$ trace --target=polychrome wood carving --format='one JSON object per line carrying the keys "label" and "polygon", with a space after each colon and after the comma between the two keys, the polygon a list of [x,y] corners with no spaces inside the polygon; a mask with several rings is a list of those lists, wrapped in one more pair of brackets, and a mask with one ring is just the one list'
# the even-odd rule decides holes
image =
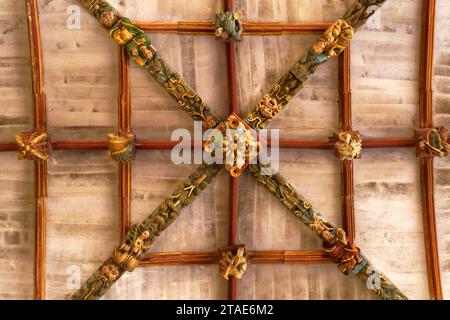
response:
{"label": "polychrome wood carving", "polygon": [[47,133],[43,132],[35,132],[31,133],[22,133],[16,135],[16,140],[19,150],[19,160],[41,160],[45,161],[51,158],[52,149],[50,139]]}
{"label": "polychrome wood carving", "polygon": [[[324,252],[336,262],[343,273],[359,274],[361,279],[365,280],[368,288],[384,299],[406,299],[405,295],[384,275],[375,269],[348,237],[343,229],[334,226],[305,199],[279,174],[267,175],[267,168],[260,164],[236,163],[229,168],[236,177],[247,164],[253,175],[296,217],[310,228],[314,234],[324,240]],[[73,297],[73,299],[89,299],[100,298],[112,284],[116,281],[127,271],[131,272],[138,264],[139,258],[149,247],[156,237],[170,225],[180,213],[181,209],[188,205],[212,180],[221,168],[217,165],[202,165],[168,200],[160,205],[151,216],[140,225],[132,228],[125,240]],[[105,1],[93,0],[94,1],[80,0],[89,10],[109,31],[112,38],[125,47],[126,51],[135,62],[145,68],[175,98],[179,105],[195,119],[204,121],[204,128],[221,127],[239,130],[238,138],[245,138],[247,130],[244,121],[233,115],[221,125],[198,96],[179,75],[175,74],[159,56],[144,32],[123,17]],[[276,116],[300,89],[302,85],[314,72],[319,66],[331,58],[340,54],[348,45],[356,28],[366,21],[384,1],[371,0],[367,1],[359,0],[349,10],[344,17],[329,27],[323,35],[308,52],[307,56],[300,60],[272,89],[249,115],[246,119],[248,124],[258,130],[266,127],[272,118]],[[246,268],[245,247],[238,247],[231,250],[222,251],[219,264],[221,273],[224,278],[231,276],[239,278],[245,273]],[[355,134],[342,134],[342,149],[345,159],[355,158],[361,151],[361,139]],[[380,279],[380,285],[370,285],[367,281],[373,277]],[[234,153],[236,148],[230,149]]]}

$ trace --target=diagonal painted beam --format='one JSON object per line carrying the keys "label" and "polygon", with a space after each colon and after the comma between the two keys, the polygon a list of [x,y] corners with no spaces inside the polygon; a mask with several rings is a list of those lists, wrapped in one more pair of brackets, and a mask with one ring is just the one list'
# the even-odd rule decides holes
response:
{"label": "diagonal painted beam", "polygon": [[101,298],[114,283],[126,272],[132,272],[139,263],[139,257],[147,251],[151,245],[161,233],[170,226],[180,214],[182,209],[189,205],[213,180],[214,177],[218,174],[222,167],[218,165],[201,165],[198,169],[194,171],[190,177],[182,183],[180,187],[165,201],[158,206],[150,216],[139,225],[133,226],[123,243],[116,248],[111,255],[88,279],[82,286],[71,298],[75,300],[92,300]]}
{"label": "diagonal painted beam", "polygon": [[346,236],[343,229],[338,228],[331,223],[300,194],[281,174],[265,175],[267,168],[259,164],[251,164],[247,169],[257,178],[258,182],[265,186],[291,213],[303,223],[309,227],[313,233],[324,241],[324,249],[327,254],[334,258],[339,265],[339,269],[345,274],[355,273],[365,284],[368,288],[381,298],[387,300],[407,300],[407,298],[384,274],[376,269],[371,262],[360,253],[358,248],[353,245]]}
{"label": "diagonal painted beam", "polygon": [[191,115],[194,120],[203,121],[204,128],[215,128],[220,122],[213,112],[179,74],[172,70],[166,62],[152,45],[151,40],[145,33],[145,32],[133,24],[128,18],[124,17],[112,6],[107,1],[97,0],[78,0],[108,31],[111,37],[122,46],[130,57],[134,61],[148,72],[177,102],[180,107]]}
{"label": "diagonal painted beam", "polygon": [[273,118],[278,115],[301,89],[306,81],[314,74],[318,67],[330,59],[339,55],[348,45],[353,36],[355,30],[364,24],[386,0],[357,0],[347,11],[342,18],[336,21],[308,51],[306,55],[299,60],[291,68],[270,90],[247,116],[245,120],[257,130],[266,128]]}

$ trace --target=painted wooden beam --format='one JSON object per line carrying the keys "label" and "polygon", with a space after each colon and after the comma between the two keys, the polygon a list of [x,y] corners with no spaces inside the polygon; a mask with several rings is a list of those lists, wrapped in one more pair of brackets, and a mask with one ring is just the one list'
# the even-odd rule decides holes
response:
{"label": "painted wooden beam", "polygon": [[[420,158],[420,171],[423,221],[425,248],[429,290],[430,298],[436,300],[443,300],[439,261],[434,198],[434,193],[433,158]],[[420,128],[428,128],[433,127],[432,88],[433,63],[434,45],[434,32],[436,0],[424,0],[422,3],[422,18],[419,72],[419,122]]]}
{"label": "painted wooden beam", "polygon": [[[46,207],[47,185],[47,162],[35,160],[35,211],[36,215],[35,220],[35,246],[34,269],[34,276],[35,280],[34,287],[34,299],[41,300],[45,300],[46,285],[45,281],[46,275],[45,263],[46,257]],[[34,126],[34,131],[46,132],[47,128],[46,106],[43,82],[43,68],[39,17],[37,0],[25,0],[26,3],[29,41],[33,94]]]}

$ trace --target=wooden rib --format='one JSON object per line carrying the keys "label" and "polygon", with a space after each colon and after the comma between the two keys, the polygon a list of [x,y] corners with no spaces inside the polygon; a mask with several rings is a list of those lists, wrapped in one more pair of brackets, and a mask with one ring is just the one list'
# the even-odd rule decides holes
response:
{"label": "wooden rib", "polygon": [[[229,95],[229,101],[230,105],[229,112],[231,114],[238,112],[237,88],[236,63],[236,42],[227,42],[226,46],[227,56],[227,72]],[[229,181],[229,245],[233,246],[237,245],[238,237],[237,233],[238,231],[238,178],[230,176]],[[235,277],[231,277],[228,282],[228,300],[237,300],[237,280]],[[224,0],[224,11],[234,11],[234,0]]]}
{"label": "wooden rib", "polygon": [[[433,158],[426,159],[420,158],[420,165],[421,193],[422,199],[423,221],[426,259],[430,298],[438,300],[443,299],[440,275],[439,259],[437,239],[434,196]],[[433,127],[432,100],[432,84],[433,62],[434,34],[435,10],[435,0],[424,0],[422,4],[421,50],[419,68],[419,118],[420,128],[428,128]]]}
{"label": "wooden rib", "polygon": [[[255,264],[323,264],[334,263],[331,259],[325,256],[321,250],[314,250],[310,251],[248,251],[249,262]],[[200,253],[186,252],[175,252],[173,253],[162,253],[148,254],[141,260],[139,265],[140,267],[157,266],[191,265],[197,265],[218,264],[218,254],[215,252]]]}
{"label": "wooden rib", "polygon": [[[243,35],[255,36],[272,35],[306,34],[322,32],[326,30],[331,24],[329,23],[291,23],[269,22],[244,22],[243,25],[244,30]],[[215,36],[215,23],[207,21],[198,21],[186,22],[182,21],[178,22],[151,22],[137,21],[132,23],[147,32],[162,33],[171,33],[189,35],[206,35]]]}
{"label": "wooden rib", "polygon": [[[382,139],[363,139],[363,148],[397,148],[416,147],[416,140],[412,138],[386,138]],[[108,143],[105,141],[54,141],[52,144],[54,150],[108,150]],[[279,147],[283,149],[334,149],[334,143],[328,140],[312,140],[290,139],[288,140],[280,140]],[[179,142],[166,140],[153,141],[139,140],[136,141],[136,150],[170,150],[174,147],[179,144]],[[0,144],[0,152],[5,151],[17,151],[16,142],[5,142]],[[191,142],[191,147],[200,146],[200,144],[192,141]]]}
{"label": "wooden rib", "polygon": [[[47,164],[43,161],[35,161],[35,199],[36,197],[35,208],[36,214],[35,221],[35,246],[34,269],[34,299],[39,300],[44,300],[46,287],[45,280],[46,232],[46,207],[47,185]],[[46,112],[45,97],[43,87],[43,76],[42,57],[40,35],[40,29],[37,0],[26,0],[28,29],[32,80],[33,98],[34,130],[40,132],[45,132],[47,128],[46,121]]]}
{"label": "wooden rib", "polygon": [[[343,227],[346,231],[348,237],[353,243],[355,240],[355,224],[354,201],[353,161],[343,160],[345,161],[340,161],[341,177],[341,207]],[[350,46],[348,46],[342,54],[339,60],[339,80],[340,102],[340,110],[339,114],[340,130],[345,131],[352,131],[352,120],[351,97],[351,83],[350,74],[351,70],[350,57]]]}
{"label": "wooden rib", "polygon": [[[119,102],[118,113],[119,131],[122,133],[131,133],[131,122],[132,120],[130,96],[130,62],[127,54],[122,46],[119,46]],[[120,239],[122,243],[131,227],[131,191],[132,167],[131,163],[119,163],[119,181],[118,188],[120,203],[120,212],[119,221]]]}
{"label": "wooden rib", "polygon": [[0,143],[0,152],[11,152],[16,151],[18,150],[17,143],[13,142],[2,142],[4,143]]}

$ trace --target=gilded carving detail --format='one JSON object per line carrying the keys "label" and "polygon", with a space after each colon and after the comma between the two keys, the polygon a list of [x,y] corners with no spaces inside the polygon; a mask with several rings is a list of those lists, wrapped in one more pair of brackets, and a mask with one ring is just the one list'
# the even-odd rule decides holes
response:
{"label": "gilded carving detail", "polygon": [[234,277],[237,279],[241,279],[245,275],[247,268],[247,260],[248,258],[245,246],[243,245],[239,245],[241,246],[229,247],[219,250],[219,270],[220,274],[225,280],[229,280],[230,277]]}
{"label": "gilded carving detail", "polygon": [[50,139],[47,133],[43,132],[35,132],[31,133],[25,133],[17,134],[15,137],[19,152],[19,160],[41,160],[46,161],[51,157],[52,149]]}
{"label": "gilded carving detail", "polygon": [[156,208],[152,214],[139,225],[133,227],[127,235],[126,240],[119,246],[115,249],[110,258],[105,261],[102,265],[84,284],[72,297],[72,299],[80,300],[87,299],[97,299],[101,297],[111,285],[121,277],[124,273],[133,271],[139,263],[139,258],[150,246],[160,234],[163,231],[178,217],[182,209],[191,203],[199,193],[207,187],[220,170],[220,166],[216,165],[202,165],[165,201]]}
{"label": "gilded carving detail", "polygon": [[111,38],[124,47],[127,53],[138,65],[142,67],[177,100],[178,104],[196,120],[203,121],[205,129],[213,128],[220,123],[213,113],[203,102],[196,92],[191,88],[187,84],[179,75],[172,71],[165,61],[161,58],[156,49],[152,46],[150,38],[146,35],[144,31],[134,25],[129,19],[124,17],[106,1],[96,0],[80,0],[99,21],[109,31]]}
{"label": "gilded carving detail", "polygon": [[357,132],[349,132],[347,131],[343,132],[337,133],[335,147],[338,154],[340,160],[351,160],[355,159],[360,158],[362,149],[362,136]]}
{"label": "gilded carving detail", "polygon": [[270,92],[257,104],[254,110],[247,115],[246,121],[257,130],[266,128],[270,122],[292,99],[298,92],[306,81],[309,79],[319,66],[331,58],[340,54],[348,45],[353,35],[353,29],[345,20],[339,20],[328,28],[319,40],[308,51],[307,55],[296,63],[272,88]]}
{"label": "gilded carving detail", "polygon": [[135,138],[133,134],[121,133],[117,134],[108,134],[108,142],[110,153],[111,158],[116,161],[123,163],[127,163],[134,160],[135,154]]}
{"label": "gilded carving detail", "polygon": [[354,32],[353,27],[344,20],[338,19],[333,25],[328,28],[319,40],[315,43],[311,49],[314,54],[319,55],[324,53],[328,58],[334,57],[339,55],[349,44],[353,36]]}
{"label": "gilded carving detail", "polygon": [[416,130],[415,135],[418,140],[417,151],[417,155],[420,157],[445,157],[449,155],[450,149],[450,144],[446,141],[448,141],[448,135],[449,131],[447,128],[440,126],[440,127],[425,129],[420,129]]}
{"label": "gilded carving detail", "polygon": [[[346,274],[353,273],[358,275],[373,292],[383,299],[392,299],[407,300],[407,298],[385,275],[377,270],[360,252],[359,248],[355,247],[348,239],[343,229],[334,226],[319,212],[308,203],[279,173],[271,176],[260,174],[265,171],[263,166],[259,164],[253,165],[249,165],[250,173],[256,177],[258,181],[262,184],[296,217],[313,231],[316,236],[320,237],[323,241],[324,247],[326,254],[333,258],[342,272]],[[380,285],[378,285],[378,280],[371,283],[374,274],[380,278]]]}
{"label": "gilded carving detail", "polygon": [[241,40],[241,35],[243,30],[242,21],[244,15],[242,11],[232,12],[226,11],[228,12],[221,12],[216,15],[216,24],[215,22],[216,29],[215,34],[217,39],[227,40],[231,40],[231,39],[239,41]]}
{"label": "gilded carving detail", "polygon": [[360,249],[354,246],[351,241],[347,237],[345,231],[341,228],[336,229],[336,237],[329,241],[324,241],[323,245],[326,255],[332,258],[338,265],[339,270],[345,274],[348,274],[355,269],[356,265],[360,264],[363,261],[360,255]]}

